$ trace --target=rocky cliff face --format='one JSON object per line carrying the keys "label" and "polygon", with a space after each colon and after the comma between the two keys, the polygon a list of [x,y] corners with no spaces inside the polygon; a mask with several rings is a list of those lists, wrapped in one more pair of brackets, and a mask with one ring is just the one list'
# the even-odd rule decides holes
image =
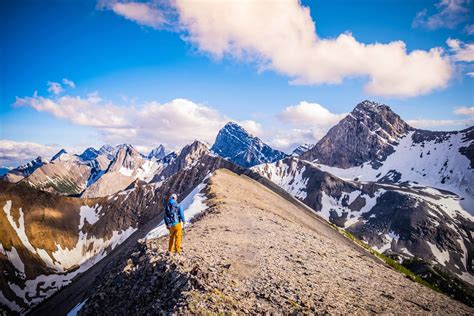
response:
{"label": "rocky cliff face", "polygon": [[313,161],[330,166],[342,168],[347,168],[361,165],[366,162],[370,162],[375,167],[380,166],[387,156],[393,152],[393,146],[397,144],[400,138],[413,129],[386,105],[381,104],[369,101],[364,101],[357,105],[355,109],[329,131],[312,149],[301,155],[302,159]]}
{"label": "rocky cliff face", "polygon": [[[449,192],[418,186],[387,184],[380,182],[361,182],[344,180],[320,169],[314,164],[295,158],[288,158],[272,164],[260,165],[252,169],[271,180],[316,211],[324,218],[352,233],[378,251],[397,258],[398,260],[420,258],[443,271],[446,270],[456,277],[474,285],[474,275],[472,269],[472,254],[474,250],[474,241],[472,237],[474,230],[474,217],[463,208],[461,198]],[[466,284],[465,289],[472,292],[472,286]],[[474,303],[474,295],[469,299]]]}
{"label": "rocky cliff face", "polygon": [[243,167],[249,167],[263,163],[272,162],[288,156],[282,152],[273,149],[261,141],[258,137],[254,137],[247,132],[247,131],[237,124],[229,121],[219,132],[215,142],[211,149],[215,153]]}

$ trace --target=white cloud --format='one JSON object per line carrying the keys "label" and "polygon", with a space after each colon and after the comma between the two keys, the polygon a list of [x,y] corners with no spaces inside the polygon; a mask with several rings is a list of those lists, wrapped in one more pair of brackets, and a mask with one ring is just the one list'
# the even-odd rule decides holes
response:
{"label": "white cloud", "polygon": [[62,81],[62,83],[70,88],[75,88],[75,83],[73,81],[66,78],[63,78]]}
{"label": "white cloud", "polygon": [[157,29],[161,28],[166,22],[166,20],[163,14],[160,10],[149,3],[137,2],[116,2],[112,1],[105,6],[109,7],[113,12],[127,19],[135,22],[141,25],[148,26]]}
{"label": "white cloud", "polygon": [[38,156],[42,156],[43,158],[48,159],[60,150],[56,145],[45,145],[32,142],[20,142],[9,140],[0,140],[0,164],[5,166],[14,167],[32,160]]}
{"label": "white cloud", "polygon": [[323,84],[339,84],[346,79],[356,77],[365,77],[369,80],[364,89],[370,94],[392,97],[410,97],[424,94],[446,87],[453,73],[453,67],[441,48],[407,51],[405,43],[401,41],[394,41],[386,44],[378,43],[367,44],[357,41],[349,31],[334,38],[322,38],[317,35],[315,23],[311,17],[309,8],[302,5],[299,0],[264,1],[248,0],[233,1],[205,0],[200,1],[176,0],[163,8],[153,2],[144,3],[130,2],[123,3],[112,0],[102,0],[100,7],[106,7],[123,16],[140,24],[156,27],[164,23],[175,26],[175,30],[181,31],[183,39],[194,44],[202,51],[216,58],[230,57],[255,63],[259,70],[272,70],[289,77],[292,84],[314,85]]}
{"label": "white cloud", "polygon": [[236,121],[236,123],[237,123],[241,126],[247,131],[254,136],[260,136],[263,134],[262,125],[257,122],[253,120],[246,120],[242,121]]}
{"label": "white cloud", "polygon": [[200,50],[208,53],[217,58],[227,56],[255,62],[261,70],[270,69],[290,77],[293,84],[337,84],[350,77],[368,77],[369,81],[365,87],[367,93],[395,97],[408,97],[427,93],[435,89],[444,88],[452,75],[452,67],[448,59],[440,48],[433,48],[428,51],[416,50],[408,53],[404,42],[396,41],[386,44],[377,43],[367,44],[359,42],[348,32],[331,39],[320,38],[316,33],[315,24],[311,17],[309,8],[302,6],[298,0],[289,0],[272,2],[244,0],[240,1],[220,1],[214,0],[198,1],[176,0],[175,4],[179,14],[181,26],[186,32],[184,38],[197,45]]}
{"label": "white cloud", "polygon": [[317,103],[311,103],[303,101],[298,104],[293,106],[289,106],[285,108],[282,112],[278,114],[278,118],[283,122],[290,123],[295,126],[308,126],[312,127],[319,126],[327,127],[333,125],[339,121],[347,115],[346,113],[340,114],[336,114],[331,112],[326,108]]}
{"label": "white cloud", "polygon": [[458,120],[445,120],[423,119],[416,119],[414,120],[408,120],[407,123],[412,126],[418,128],[431,128],[435,127],[439,128],[444,129],[444,127],[453,127],[452,130],[455,127],[468,127],[474,124],[474,119]]}
{"label": "white cloud", "polygon": [[474,78],[474,72],[470,72],[466,73],[466,75],[467,75]]}
{"label": "white cloud", "polygon": [[427,8],[418,12],[415,17],[412,24],[413,27],[422,27],[431,30],[442,28],[452,29],[469,19],[470,13],[470,6],[471,0],[440,0],[435,6],[435,13],[430,15]]}
{"label": "white cloud", "polygon": [[[149,102],[139,105],[120,106],[104,100],[96,92],[83,97],[70,95],[46,97],[40,96],[36,93],[31,97],[18,98],[13,106],[22,107],[30,107],[40,112],[46,112],[58,118],[67,120],[77,125],[88,126],[97,130],[103,138],[103,141],[111,144],[128,143],[143,147],[155,143],[162,143],[171,150],[175,150],[196,139],[202,140],[213,143],[219,129],[223,127],[230,119],[223,115],[213,108],[184,99],[174,99],[167,103]],[[257,135],[261,133],[261,126],[255,121],[246,120],[238,122],[252,133]]]}
{"label": "white cloud", "polygon": [[339,114],[331,112],[326,108],[317,103],[311,103],[303,101],[295,105],[286,107],[276,116],[283,125],[281,124],[270,142],[271,145],[284,151],[289,152],[299,145],[306,143],[316,143],[319,139],[325,135],[330,128],[337,123],[347,115],[346,113]]}
{"label": "white cloud", "polygon": [[474,116],[474,107],[460,107],[455,110],[455,114],[462,115]]}
{"label": "white cloud", "polygon": [[450,49],[453,55],[453,57],[456,61],[465,62],[473,62],[474,60],[474,43],[466,43],[461,41],[457,39],[453,39],[449,38],[446,42]]}
{"label": "white cloud", "polygon": [[77,96],[65,96],[49,98],[42,97],[36,93],[31,97],[17,98],[13,106],[29,106],[40,112],[48,112],[59,118],[67,119],[76,124],[104,128],[124,128],[128,127],[128,123],[126,119],[127,113],[127,108],[119,107],[109,103],[103,103],[101,99],[95,94],[91,94],[84,98]]}
{"label": "white cloud", "polygon": [[312,144],[316,143],[319,139],[325,135],[325,131],[321,129],[302,128],[293,128],[291,129],[282,129],[276,132],[273,138],[269,141],[269,145],[275,148],[283,151],[287,153],[291,153],[295,148],[302,144]]}
{"label": "white cloud", "polygon": [[58,95],[64,91],[64,90],[61,84],[56,82],[49,82],[47,83],[48,87],[47,91],[56,95]]}

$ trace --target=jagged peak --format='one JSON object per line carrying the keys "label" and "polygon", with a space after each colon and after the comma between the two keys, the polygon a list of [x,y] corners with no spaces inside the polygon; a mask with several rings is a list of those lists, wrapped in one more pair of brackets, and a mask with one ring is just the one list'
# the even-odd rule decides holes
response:
{"label": "jagged peak", "polygon": [[108,144],[105,144],[100,147],[99,152],[112,152],[114,151],[114,147]]}
{"label": "jagged peak", "polygon": [[378,112],[381,110],[387,110],[393,112],[390,108],[390,107],[384,104],[375,101],[365,100],[357,104],[357,105],[352,112],[366,111],[373,112]]}
{"label": "jagged peak", "polygon": [[233,121],[231,121],[227,123],[226,124],[220,131],[221,132],[226,132],[235,131],[239,133],[242,133],[248,136],[249,137],[253,137],[247,130],[237,123]]}
{"label": "jagged peak", "polygon": [[148,155],[147,154],[147,158],[151,159],[152,158],[161,159],[166,156],[166,153],[164,145],[160,144],[160,145],[152,149]]}
{"label": "jagged peak", "polygon": [[51,159],[51,161],[54,161],[61,157],[62,155],[67,154],[69,153],[64,149],[61,149],[59,152],[54,155]]}
{"label": "jagged peak", "polygon": [[124,143],[122,144],[118,144],[120,145],[115,146],[115,149],[119,150],[124,149],[135,150],[134,146],[130,144]]}
{"label": "jagged peak", "polygon": [[83,160],[92,160],[96,158],[100,155],[100,152],[94,148],[92,147],[88,147],[88,148],[84,150],[82,154],[81,154],[77,156]]}
{"label": "jagged peak", "polygon": [[[16,168],[14,168],[21,171],[32,167],[40,166],[44,164],[48,163],[48,161],[40,156],[39,156],[34,159],[24,164],[19,166]],[[13,168],[12,170],[14,170]]]}
{"label": "jagged peak", "polygon": [[178,154],[179,155],[184,154],[182,153],[187,154],[190,152],[194,152],[198,150],[210,151],[210,146],[208,143],[198,140],[194,140],[193,142],[183,147]]}

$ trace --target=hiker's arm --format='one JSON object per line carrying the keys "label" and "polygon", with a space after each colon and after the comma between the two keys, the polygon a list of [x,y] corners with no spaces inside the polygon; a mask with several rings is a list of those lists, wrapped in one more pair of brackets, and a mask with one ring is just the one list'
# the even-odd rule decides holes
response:
{"label": "hiker's arm", "polygon": [[185,221],[184,212],[182,207],[180,205],[179,208],[179,220],[184,223]]}

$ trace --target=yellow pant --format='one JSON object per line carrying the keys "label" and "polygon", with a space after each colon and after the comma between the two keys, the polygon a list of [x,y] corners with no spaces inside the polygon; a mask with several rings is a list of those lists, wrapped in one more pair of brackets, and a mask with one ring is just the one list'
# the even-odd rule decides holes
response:
{"label": "yellow pant", "polygon": [[173,252],[180,253],[181,249],[182,233],[182,224],[181,222],[176,225],[170,228],[169,252]]}

